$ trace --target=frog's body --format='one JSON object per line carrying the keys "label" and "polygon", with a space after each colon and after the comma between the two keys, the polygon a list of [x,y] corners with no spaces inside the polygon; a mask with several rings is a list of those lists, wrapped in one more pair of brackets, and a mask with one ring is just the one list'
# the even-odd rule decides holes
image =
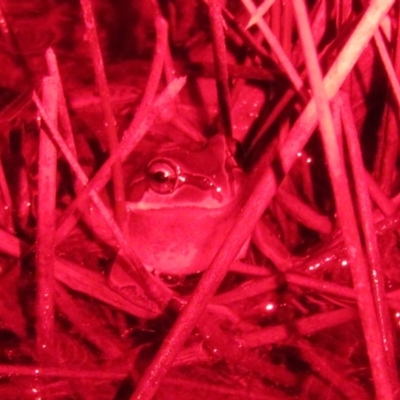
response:
{"label": "frog's body", "polygon": [[129,232],[134,250],[146,267],[167,274],[189,274],[204,270],[210,263],[232,224],[233,214],[236,208],[242,172],[235,162],[223,135],[216,135],[207,142],[200,143],[191,141],[176,141],[157,135],[148,135],[138,146],[129,161],[125,166],[125,178],[128,183],[127,192],[127,201],[129,213]]}

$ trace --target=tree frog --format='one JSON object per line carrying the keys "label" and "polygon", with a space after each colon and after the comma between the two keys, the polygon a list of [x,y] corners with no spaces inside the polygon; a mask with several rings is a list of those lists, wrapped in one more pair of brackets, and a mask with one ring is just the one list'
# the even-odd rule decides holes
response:
{"label": "tree frog", "polygon": [[238,195],[243,175],[233,156],[227,139],[222,134],[217,134],[207,141],[199,142],[174,136],[156,133],[148,133],[140,143],[124,166],[125,179],[127,183],[126,192],[128,215],[128,229],[134,250],[146,267],[158,273],[175,275],[190,274],[202,271],[207,268],[223,241],[233,221],[233,214],[236,210]]}

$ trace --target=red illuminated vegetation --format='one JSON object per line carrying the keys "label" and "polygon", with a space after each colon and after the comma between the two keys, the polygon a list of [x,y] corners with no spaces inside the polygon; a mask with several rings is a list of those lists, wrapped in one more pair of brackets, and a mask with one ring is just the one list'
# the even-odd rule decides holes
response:
{"label": "red illuminated vegetation", "polygon": [[[289,1],[215,0],[176,0],[153,2],[39,0],[23,1],[1,0],[1,61],[0,94],[1,112],[0,215],[1,287],[0,308],[0,398],[91,399],[200,399],[292,399],[394,399],[399,390],[397,373],[400,312],[399,233],[400,176],[398,172],[398,113],[400,102],[400,4],[392,0]],[[145,269],[130,236],[123,163],[150,129],[161,122],[196,140],[208,138],[217,131],[238,141],[238,161],[245,171],[230,229],[207,271],[190,276],[162,275]],[[118,252],[129,279],[129,288],[117,290],[107,279]],[[172,207],[171,218],[180,219],[180,207]]]}

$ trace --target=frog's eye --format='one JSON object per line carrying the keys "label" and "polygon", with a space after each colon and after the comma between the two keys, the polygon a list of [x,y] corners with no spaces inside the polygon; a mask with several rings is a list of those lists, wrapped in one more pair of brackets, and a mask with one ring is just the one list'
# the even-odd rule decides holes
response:
{"label": "frog's eye", "polygon": [[147,178],[150,188],[157,193],[162,194],[167,194],[172,192],[176,187],[178,182],[179,176],[178,178],[179,172],[172,164],[165,160],[155,160],[148,165],[146,173]]}

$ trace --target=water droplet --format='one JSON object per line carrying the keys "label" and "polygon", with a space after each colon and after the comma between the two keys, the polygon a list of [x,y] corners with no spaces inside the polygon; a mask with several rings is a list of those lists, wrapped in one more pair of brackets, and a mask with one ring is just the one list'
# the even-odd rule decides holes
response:
{"label": "water droplet", "polygon": [[268,311],[272,311],[275,307],[276,306],[272,303],[267,303],[265,307],[266,310]]}

